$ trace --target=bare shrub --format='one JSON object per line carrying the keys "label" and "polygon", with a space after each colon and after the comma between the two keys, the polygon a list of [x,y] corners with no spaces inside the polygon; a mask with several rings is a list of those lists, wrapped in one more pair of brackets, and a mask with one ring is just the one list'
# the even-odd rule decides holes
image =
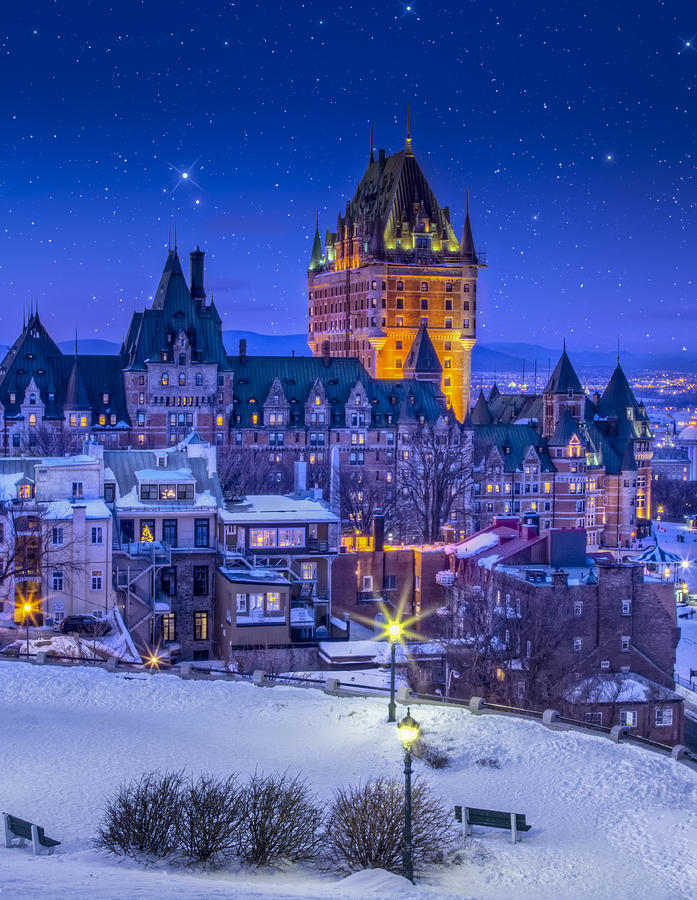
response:
{"label": "bare shrub", "polygon": [[[347,874],[367,868],[382,868],[398,874],[402,872],[403,835],[405,806],[404,785],[399,779],[379,777],[361,785],[337,788],[330,810],[324,842],[330,861],[340,873]],[[429,864],[441,861],[452,840],[452,816],[422,782],[417,781],[412,788],[412,823],[414,867],[418,870]]]}
{"label": "bare shrub", "polygon": [[245,807],[244,792],[235,775],[222,779],[210,774],[202,774],[195,781],[192,777],[182,789],[181,813],[176,826],[178,844],[183,855],[193,864],[200,864],[204,867],[215,868],[237,852],[239,844]]}
{"label": "bare shrub", "polygon": [[486,767],[496,769],[500,769],[502,765],[500,761],[497,757],[482,757],[475,760],[475,764],[482,767]]}
{"label": "bare shrub", "polygon": [[285,860],[294,861],[310,859],[317,855],[321,838],[321,828],[324,816],[322,806],[303,778],[286,774],[267,774],[255,772],[248,780],[245,786],[244,826],[239,849],[239,854],[245,862],[261,867]]}
{"label": "bare shrub", "polygon": [[428,764],[431,768],[438,769],[444,768],[448,765],[449,761],[447,754],[442,750],[435,747],[422,738],[418,738],[412,745],[412,754],[417,758],[421,759]]}
{"label": "bare shrub", "polygon": [[122,785],[108,801],[95,844],[99,848],[118,855],[140,858],[161,858],[170,856],[177,848],[177,825],[182,805],[183,777],[181,772],[162,772],[155,771],[146,773],[128,783]]}

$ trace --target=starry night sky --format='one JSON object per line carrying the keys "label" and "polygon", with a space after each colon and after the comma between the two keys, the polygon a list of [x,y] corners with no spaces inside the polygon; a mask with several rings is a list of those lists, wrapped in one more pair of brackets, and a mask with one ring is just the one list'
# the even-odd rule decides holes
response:
{"label": "starry night sky", "polygon": [[480,277],[480,341],[527,340],[557,347],[565,334],[573,347],[610,349],[621,334],[623,346],[634,349],[695,349],[693,334],[697,313],[694,256],[697,240],[695,110],[697,8],[694,3],[638,0],[631,4],[600,2],[433,2],[266,2],[43,2],[4,6],[0,29],[2,152],[0,179],[0,340],[13,341],[21,325],[22,308],[37,297],[41,315],[55,339],[99,337],[119,342],[132,312],[148,303],[166,258],[168,227],[176,221],[183,265],[196,242],[207,251],[207,278],[227,327],[287,333],[306,331],[305,276],[318,206],[321,230],[333,226],[368,162],[370,119],[375,121],[375,144],[393,153],[404,145],[406,103],[410,102],[414,152],[459,234],[469,185],[475,242],[487,250],[489,269]]}

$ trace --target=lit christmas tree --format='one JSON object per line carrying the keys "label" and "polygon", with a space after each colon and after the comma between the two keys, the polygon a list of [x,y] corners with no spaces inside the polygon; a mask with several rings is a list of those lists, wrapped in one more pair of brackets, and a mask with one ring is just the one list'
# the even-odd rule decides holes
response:
{"label": "lit christmas tree", "polygon": [[141,533],[141,542],[147,542],[149,543],[154,541],[154,538],[147,524],[143,526]]}

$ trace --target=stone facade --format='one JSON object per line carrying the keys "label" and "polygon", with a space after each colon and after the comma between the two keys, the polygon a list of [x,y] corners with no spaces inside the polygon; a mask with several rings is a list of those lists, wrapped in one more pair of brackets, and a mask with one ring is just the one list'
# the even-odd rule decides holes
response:
{"label": "stone facade", "polygon": [[438,358],[441,391],[461,422],[469,409],[472,348],[476,339],[476,297],[478,270],[485,266],[484,255],[475,251],[467,208],[462,238],[458,241],[450,221],[450,209],[440,207],[414,156],[410,137],[403,150],[388,157],[380,149],[377,160],[372,156],[354,196],[338,219],[335,232],[327,230],[323,248],[318,223],[308,275],[308,343],[315,356],[357,357],[374,378],[403,378],[410,350],[421,325],[426,327]]}

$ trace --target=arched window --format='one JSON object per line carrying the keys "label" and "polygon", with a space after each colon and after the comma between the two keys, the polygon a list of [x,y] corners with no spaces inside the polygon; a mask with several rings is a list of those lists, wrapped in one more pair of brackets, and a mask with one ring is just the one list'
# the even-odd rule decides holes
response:
{"label": "arched window", "polygon": [[161,379],[161,384],[164,386],[168,386],[169,382],[169,377],[168,373],[163,373]]}
{"label": "arched window", "polygon": [[178,381],[180,386],[182,386],[186,385],[186,374],[182,372],[179,373]]}
{"label": "arched window", "polygon": [[469,284],[465,284],[463,288],[463,290],[465,293],[469,293],[470,292],[470,288]]}
{"label": "arched window", "polygon": [[201,373],[196,373],[195,378],[195,382],[196,386],[202,386],[203,384],[203,377]]}

